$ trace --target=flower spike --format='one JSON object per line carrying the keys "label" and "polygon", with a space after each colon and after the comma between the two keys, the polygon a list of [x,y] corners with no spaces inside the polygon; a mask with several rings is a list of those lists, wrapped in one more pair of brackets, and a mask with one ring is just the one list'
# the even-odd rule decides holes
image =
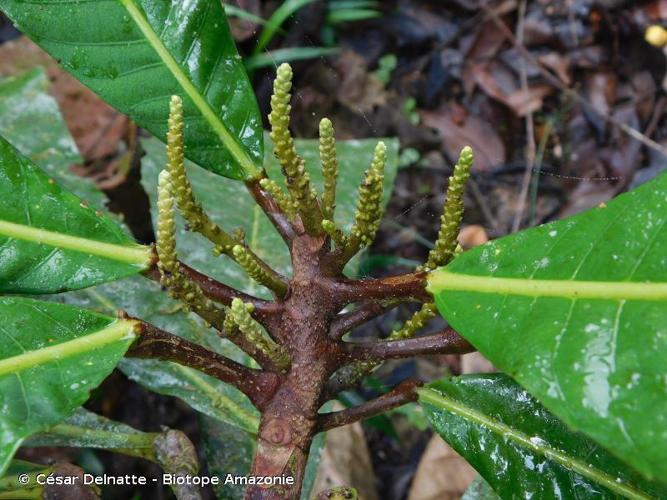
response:
{"label": "flower spike", "polygon": [[332,123],[328,118],[324,118],[320,121],[319,128],[320,141],[319,144],[319,150],[324,182],[324,189],[322,197],[322,214],[326,219],[333,220],[335,205],[336,186],[337,182],[338,168],[336,155],[334,131]]}
{"label": "flower spike", "polygon": [[237,245],[233,247],[232,252],[235,260],[254,281],[261,285],[265,286],[276,293],[280,297],[284,296],[287,290],[286,284],[274,274],[269,273],[266,269],[261,266],[247,248],[241,245]]}
{"label": "flower spike", "polygon": [[430,251],[427,261],[421,268],[430,271],[451,261],[455,255],[458,243],[457,239],[464,212],[463,196],[466,183],[469,178],[471,169],[474,159],[473,150],[467,146],[462,149],[457,163],[454,168],[453,174],[450,178],[439,232],[434,248]]}
{"label": "flower spike", "polygon": [[383,142],[379,142],[375,149],[371,165],[365,173],[364,179],[360,186],[354,223],[344,251],[345,259],[349,259],[363,247],[371,244],[379,227],[383,215],[382,202],[383,192],[384,170],[386,159],[386,146]]}
{"label": "flower spike", "polygon": [[207,322],[218,328],[222,327],[225,317],[224,311],[216,306],[214,302],[207,298],[199,286],[188,278],[181,272],[176,250],[175,234],[176,230],[173,188],[169,171],[164,170],[159,174],[158,185],[158,211],[156,248],[159,258],[158,267],[161,277],[160,282],[169,292],[172,297],[184,303],[188,309],[193,310]]}
{"label": "flower spike", "polygon": [[265,335],[261,327],[251,316],[253,309],[253,305],[244,303],[241,299],[235,298],[232,302],[230,310],[230,314],[234,323],[238,329],[245,338],[247,342],[255,346],[281,370],[288,370],[290,363],[289,356],[283,348]]}
{"label": "flower spike", "polygon": [[200,233],[214,244],[218,252],[232,256],[232,249],[238,242],[235,238],[226,232],[210,219],[199,202],[195,199],[191,185],[187,177],[184,164],[183,119],[182,99],[178,96],[172,96],[170,103],[170,112],[168,122],[167,147],[167,170],[170,175],[174,195],[178,205],[190,229]]}
{"label": "flower spike", "polygon": [[280,162],[287,182],[287,187],[294,202],[300,214],[306,230],[314,234],[321,234],[321,213],[317,199],[311,187],[309,175],[305,168],[305,161],[297,155],[293,139],[289,131],[291,90],[292,82],[292,70],[288,63],[284,63],[279,66],[274,84],[274,92],[271,98],[271,111],[269,115],[269,121],[271,125],[271,136],[274,146],[274,153]]}

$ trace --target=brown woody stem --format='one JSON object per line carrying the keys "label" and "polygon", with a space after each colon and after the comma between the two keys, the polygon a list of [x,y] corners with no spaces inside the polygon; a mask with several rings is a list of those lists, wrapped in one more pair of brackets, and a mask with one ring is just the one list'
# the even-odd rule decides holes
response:
{"label": "brown woody stem", "polygon": [[262,189],[259,183],[262,178],[267,178],[265,173],[261,178],[246,182],[246,186],[255,201],[262,209],[288,246],[295,236],[295,231],[286,214],[281,209],[277,203],[266,190]]}
{"label": "brown woody stem", "polygon": [[445,354],[463,354],[476,351],[472,345],[451,328],[447,328],[436,334],[403,340],[370,342],[364,343],[344,343],[346,354],[350,360],[359,361],[373,361],[404,358],[424,355]]}
{"label": "brown woody stem", "polygon": [[[277,303],[260,299],[237,290],[203,274],[183,263],[180,263],[180,270],[186,277],[198,284],[206,296],[210,299],[221,304],[229,306],[234,298],[240,298],[243,302],[252,304],[255,308],[253,317],[265,326],[276,318],[280,314],[281,306]],[[160,274],[156,264],[143,273],[145,276],[159,283],[160,281]]]}
{"label": "brown woody stem", "polygon": [[329,336],[335,340],[340,340],[348,332],[356,327],[365,323],[389,310],[396,305],[395,303],[385,304],[373,301],[363,303],[350,312],[339,314],[332,322],[329,332]]}
{"label": "brown woody stem", "polygon": [[419,381],[404,381],[389,392],[377,398],[357,406],[342,411],[325,414],[321,414],[318,419],[317,431],[325,431],[378,415],[392,409],[417,400],[417,394],[414,390],[423,384]]}
{"label": "brown woody stem", "polygon": [[198,370],[222,381],[231,384],[248,396],[251,401],[259,408],[268,400],[275,391],[279,382],[279,375],[246,367],[219,354],[182,338],[164,331],[150,324],[142,322],[139,328],[139,337],[131,347],[127,354],[128,357],[157,359],[174,362]]}
{"label": "brown woody stem", "polygon": [[402,275],[378,279],[356,280],[340,280],[336,282],[336,287],[341,299],[348,303],[370,300],[386,300],[395,299],[404,301],[413,300],[428,302],[433,300],[425,289],[427,272],[415,272]]}

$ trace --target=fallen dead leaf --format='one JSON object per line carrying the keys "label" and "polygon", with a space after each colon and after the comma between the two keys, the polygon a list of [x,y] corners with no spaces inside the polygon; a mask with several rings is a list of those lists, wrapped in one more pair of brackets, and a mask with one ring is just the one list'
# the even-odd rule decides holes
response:
{"label": "fallen dead leaf", "polygon": [[[326,437],[326,443],[321,455],[321,459],[316,478],[312,491],[318,492],[341,486],[348,486],[356,489],[361,499],[368,500],[378,500],[375,484],[375,476],[373,470],[369,451],[361,424],[358,422],[328,431]],[[336,411],[343,409],[342,405],[337,404]]]}
{"label": "fallen dead leaf", "polygon": [[488,242],[489,238],[487,233],[483,226],[479,225],[470,225],[463,228],[459,233],[458,240],[462,247],[466,250]]}
{"label": "fallen dead leaf", "polygon": [[472,147],[475,152],[475,158],[474,169],[480,171],[488,170],[496,166],[504,164],[506,157],[505,147],[499,136],[490,124],[476,116],[460,112],[462,108],[452,104],[446,105],[435,111],[421,111],[420,115],[424,124],[437,130],[441,138],[444,150],[451,160],[455,160],[464,146],[468,145]]}
{"label": "fallen dead leaf", "polygon": [[458,500],[476,476],[475,470],[438,435],[434,435],[429,442],[420,462],[409,493],[408,500]]}

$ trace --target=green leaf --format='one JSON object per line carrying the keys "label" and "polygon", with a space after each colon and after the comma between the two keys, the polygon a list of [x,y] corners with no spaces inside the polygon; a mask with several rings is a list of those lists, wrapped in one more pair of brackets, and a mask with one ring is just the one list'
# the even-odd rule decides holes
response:
{"label": "green leaf", "polygon": [[90,390],[96,387],[111,372],[134,339],[134,321],[118,320],[72,307],[29,299],[0,297],[0,407],[0,476],[6,468],[13,454],[24,438],[63,420],[86,401]]}
{"label": "green leaf", "polygon": [[[173,300],[160,290],[159,285],[142,277],[134,277],[122,281],[110,283],[93,288],[55,296],[53,299],[107,314],[119,309],[126,311],[129,315],[143,320],[240,362],[244,362],[248,357],[228,341],[220,338],[214,330],[205,326],[201,320],[183,311],[181,304]],[[258,413],[246,397],[234,387],[193,369],[170,362],[127,358],[121,361],[119,367],[128,377],[152,391],[180,398],[198,411],[217,419],[224,421],[240,430],[254,434],[258,426]]]}
{"label": "green leaf", "polygon": [[570,499],[575,498],[615,498],[622,497],[638,499],[663,498],[667,495],[667,488],[647,481],[592,440],[581,434],[571,431],[522,388],[504,374],[488,374],[440,380],[419,391],[419,400],[426,410],[436,432],[472,465],[502,498]]}
{"label": "green leaf", "polygon": [[[220,178],[192,165],[185,165],[196,196],[214,221],[231,232],[237,228],[243,228],[248,243],[261,258],[265,260],[279,272],[289,274],[291,270],[289,253],[281,238],[242,184]],[[363,177],[363,172],[369,166],[378,138],[337,142],[339,169],[336,212],[336,219],[340,226],[349,230],[353,221],[358,187]],[[226,258],[213,256],[213,245],[199,235],[186,230],[182,220],[177,229],[177,243],[180,256],[186,263],[225,283],[250,293],[268,297],[237,265]],[[154,220],[156,216],[157,178],[165,163],[165,147],[156,140],[152,139],[141,143],[147,154],[142,163],[142,182],[150,198]],[[296,148],[305,159],[314,186],[321,192],[322,176],[319,160],[318,140],[296,140]],[[385,168],[385,204],[388,200],[397,171],[398,141],[394,139],[383,139],[387,145],[387,162]],[[277,181],[281,180],[280,165],[270,152],[272,147],[267,136],[267,151],[265,163],[269,176]],[[360,261],[356,260],[347,269],[348,274],[355,274]]]}
{"label": "green leaf", "polygon": [[151,260],[151,248],[135,244],[115,222],[108,217],[88,207],[73,195],[63,190],[42,171],[0,137],[0,198],[3,202],[0,217],[0,293],[52,293],[85,287],[134,274],[148,267]]}
{"label": "green leaf", "polygon": [[74,174],[69,167],[73,164],[80,164],[82,160],[61,114],[56,100],[46,92],[50,81],[42,68],[37,67],[20,75],[0,80],[0,117],[0,134],[23,154],[39,166],[62,186],[93,207],[101,209],[105,206],[106,198],[91,180]]}
{"label": "green leaf", "polygon": [[148,433],[142,432],[122,423],[111,420],[79,407],[75,412],[64,421],[28,438],[21,446],[28,447],[73,447],[121,450],[125,453],[145,458],[153,461],[157,461],[153,444],[159,433]]}
{"label": "green leaf", "polygon": [[111,104],[161,139],[166,137],[169,97],[175,94],[184,98],[186,155],[195,162],[218,174],[237,179],[244,179],[258,174],[262,158],[262,125],[256,101],[239,55],[232,39],[221,2],[205,0],[174,2],[167,0],[111,0],[88,2],[69,0],[30,2],[19,0],[4,0],[1,8],[21,31],[31,38],[61,63],[63,67]]}
{"label": "green leaf", "polygon": [[256,54],[245,59],[244,63],[247,70],[250,71],[265,67],[278,65],[284,62],[289,62],[324,57],[337,53],[340,49],[336,48],[319,47],[288,47],[290,48],[278,49]]}
{"label": "green leaf", "polygon": [[465,253],[445,268],[432,273],[429,287],[443,316],[497,367],[513,377],[570,426],[587,434],[649,477],[667,478],[667,303],[667,174],[604,205],[569,219],[552,223],[494,241]]}
{"label": "green leaf", "polygon": [[500,498],[486,481],[481,476],[477,476],[463,494],[460,500],[499,500]]}

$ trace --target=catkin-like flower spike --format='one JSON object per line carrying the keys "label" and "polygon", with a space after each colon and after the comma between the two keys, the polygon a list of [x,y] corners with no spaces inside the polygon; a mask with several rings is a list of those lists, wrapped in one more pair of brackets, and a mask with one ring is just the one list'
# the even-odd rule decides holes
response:
{"label": "catkin-like flower spike", "polygon": [[335,242],[338,247],[344,247],[347,242],[347,237],[343,233],[336,225],[333,221],[325,218],[322,222],[322,227],[326,234],[330,236],[333,241]]}
{"label": "catkin-like flower spike", "polygon": [[167,146],[167,170],[170,174],[174,194],[178,206],[190,229],[200,233],[216,245],[216,251],[231,256],[231,250],[238,242],[235,238],[226,232],[210,219],[199,202],[195,199],[191,185],[187,177],[184,164],[183,123],[182,99],[177,96],[172,96],[170,103],[170,113],[168,123]]}
{"label": "catkin-like flower spike", "polygon": [[281,187],[274,181],[267,178],[260,179],[260,186],[272,196],[281,210],[291,222],[296,218],[296,208],[293,202],[287,193],[285,193]]}
{"label": "catkin-like flower spike", "polygon": [[185,276],[180,269],[176,249],[175,231],[176,231],[173,187],[170,174],[165,170],[160,173],[158,183],[158,212],[156,248],[159,259],[158,266],[161,277],[161,283],[169,292],[172,297],[182,302],[189,309],[193,310],[207,322],[219,329],[223,325],[225,318],[224,310],[217,307],[214,302],[206,297],[200,287]]}
{"label": "catkin-like flower spike", "polygon": [[364,179],[360,186],[354,223],[344,251],[345,258],[349,259],[363,247],[369,245],[373,240],[378,229],[383,215],[382,202],[383,192],[384,170],[386,159],[386,146],[383,142],[379,142],[376,147],[370,168],[365,173]]}
{"label": "catkin-like flower spike", "polygon": [[236,298],[231,302],[230,314],[233,318],[235,324],[240,332],[248,343],[255,346],[281,370],[288,370],[290,363],[289,356],[285,350],[264,334],[261,327],[251,316],[252,308],[252,304],[246,304],[240,299]]}
{"label": "catkin-like flower spike", "polygon": [[309,232],[315,234],[321,234],[322,230],[320,225],[322,218],[317,198],[311,188],[309,175],[305,168],[305,162],[296,152],[294,141],[289,131],[291,104],[292,69],[286,62],[279,66],[274,84],[274,92],[271,98],[271,111],[269,115],[269,121],[271,125],[271,136],[274,146],[274,153],[280,163],[287,182],[287,187],[294,203],[300,213],[305,229]]}
{"label": "catkin-like flower spike", "polygon": [[406,321],[400,329],[392,331],[387,340],[404,340],[413,337],[417,331],[423,327],[429,321],[435,316],[437,311],[434,303],[425,303],[418,311],[414,313],[412,317]]}
{"label": "catkin-like flower spike", "polygon": [[454,168],[453,174],[450,178],[439,232],[434,248],[430,251],[427,261],[420,269],[430,271],[451,261],[455,255],[456,249],[458,244],[457,239],[464,211],[463,196],[466,183],[469,178],[474,156],[471,148],[467,146],[462,149],[458,162]]}
{"label": "catkin-like flower spike", "polygon": [[[387,341],[405,340],[414,336],[416,332],[426,325],[436,314],[437,310],[434,303],[426,303],[409,319],[404,324],[400,329],[392,331],[390,335],[387,337]],[[337,378],[340,384],[344,387],[348,387],[354,385],[375,370],[381,363],[376,361],[366,361],[364,362],[356,362],[339,371]]]}
{"label": "catkin-like flower spike", "polygon": [[287,290],[287,286],[285,282],[281,280],[278,276],[270,272],[258,262],[255,256],[245,247],[241,245],[235,245],[232,250],[233,256],[236,261],[253,280],[275,292],[279,297],[283,297]]}
{"label": "catkin-like flower spike", "polygon": [[335,137],[332,123],[328,118],[324,118],[320,121],[319,128],[319,151],[323,174],[323,181],[324,188],[322,198],[322,214],[325,219],[333,220],[335,205],[336,188],[338,172],[338,168],[335,145]]}

